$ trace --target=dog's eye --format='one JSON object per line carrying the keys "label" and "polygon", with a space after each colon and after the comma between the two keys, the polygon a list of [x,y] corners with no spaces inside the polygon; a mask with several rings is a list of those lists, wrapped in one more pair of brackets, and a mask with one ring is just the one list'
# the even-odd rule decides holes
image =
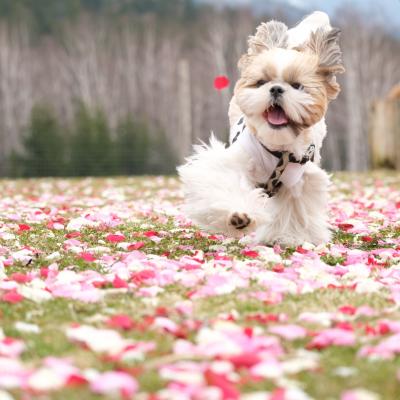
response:
{"label": "dog's eye", "polygon": [[303,85],[299,84],[301,83],[295,82],[291,84],[291,85],[294,89],[299,90],[303,89]]}
{"label": "dog's eye", "polygon": [[255,86],[258,88],[262,86],[268,82],[265,80],[260,80],[256,82]]}

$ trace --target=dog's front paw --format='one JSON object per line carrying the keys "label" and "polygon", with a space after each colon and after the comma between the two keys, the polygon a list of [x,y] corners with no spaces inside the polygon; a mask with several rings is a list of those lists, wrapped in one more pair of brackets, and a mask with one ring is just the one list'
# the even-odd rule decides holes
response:
{"label": "dog's front paw", "polygon": [[231,225],[236,229],[240,230],[244,229],[250,225],[251,221],[250,217],[245,213],[234,212],[230,217],[229,220],[230,225]]}

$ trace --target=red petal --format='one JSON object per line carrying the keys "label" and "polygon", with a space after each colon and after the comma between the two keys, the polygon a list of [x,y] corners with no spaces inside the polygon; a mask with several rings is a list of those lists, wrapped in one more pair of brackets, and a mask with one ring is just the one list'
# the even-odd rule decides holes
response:
{"label": "red petal", "polygon": [[250,250],[243,250],[241,253],[241,254],[247,256],[245,257],[253,258],[257,258],[259,255],[260,254],[256,251]]}
{"label": "red petal", "polygon": [[346,231],[354,227],[352,224],[346,223],[340,223],[342,224],[338,224],[338,228],[342,230]]}
{"label": "red petal", "polygon": [[154,271],[152,270],[143,270],[132,274],[131,278],[134,282],[139,283],[140,283],[145,280],[154,278],[156,276]]}
{"label": "red petal", "polygon": [[309,251],[300,246],[299,245],[296,249],[296,253],[297,252],[301,254],[307,254],[308,252]]}
{"label": "red petal", "polygon": [[3,295],[1,299],[2,301],[7,302],[13,304],[15,304],[22,301],[24,299],[23,296],[22,296],[14,290],[12,290]]}
{"label": "red petal", "polygon": [[137,243],[130,244],[128,247],[128,251],[138,250],[146,245],[145,244],[144,242],[135,242]]}
{"label": "red petal", "polygon": [[228,78],[226,76],[222,75],[221,76],[217,76],[214,80],[214,85],[215,89],[220,90],[221,90],[229,86],[230,82]]}
{"label": "red petal", "polygon": [[76,231],[77,232],[72,232],[65,235],[65,237],[69,239],[71,238],[75,238],[81,236],[81,233]]}
{"label": "red petal", "polygon": [[234,368],[242,368],[242,367],[246,368],[250,368],[256,364],[260,362],[260,358],[257,354],[250,352],[246,353],[242,353],[241,355],[233,356],[228,360],[236,367]]}
{"label": "red petal", "polygon": [[354,329],[350,322],[342,321],[344,322],[339,322],[335,324],[335,328],[337,328],[348,331],[354,331]]}
{"label": "red petal", "polygon": [[147,237],[151,237],[160,235],[157,233],[159,232],[153,231],[145,231],[147,232],[143,232],[143,235]]}
{"label": "red petal", "polygon": [[253,328],[251,327],[245,327],[243,331],[244,331],[244,334],[250,338],[253,337]]}
{"label": "red petal", "polygon": [[384,335],[390,332],[390,328],[387,323],[383,322],[380,322],[378,326],[378,330],[381,335]]}
{"label": "red petal", "polygon": [[365,327],[365,333],[368,335],[375,335],[377,334],[377,330],[373,327],[367,324]]}
{"label": "red petal", "polygon": [[123,242],[125,240],[125,236],[124,235],[114,234],[109,234],[108,236],[107,234],[106,240],[112,243],[116,243]]}
{"label": "red petal", "polygon": [[354,315],[356,313],[357,309],[356,307],[350,305],[347,305],[339,307],[339,311],[344,314],[350,315]]}
{"label": "red petal", "polygon": [[47,278],[50,270],[47,268],[46,267],[42,267],[40,270],[40,276],[43,278]]}
{"label": "red petal", "polygon": [[135,325],[134,321],[127,315],[121,314],[120,315],[116,315],[111,317],[107,322],[107,325],[113,328],[120,328],[126,330],[131,330]]}
{"label": "red petal", "polygon": [[88,262],[92,262],[96,260],[96,258],[93,254],[86,252],[81,252],[79,255],[80,258]]}
{"label": "red petal", "polygon": [[113,284],[114,288],[128,288],[128,283],[120,278],[118,277],[120,276],[116,275],[113,281]]}
{"label": "red petal", "polygon": [[273,268],[272,270],[275,272],[280,273],[284,271],[284,265],[282,264],[276,264]]}
{"label": "red petal", "polygon": [[22,273],[20,273],[16,272],[16,273],[11,274],[9,278],[10,280],[23,284],[31,281],[32,279],[28,276]]}
{"label": "red petal", "polygon": [[363,236],[361,237],[362,241],[367,242],[372,242],[374,240],[373,237],[369,236]]}
{"label": "red petal", "polygon": [[161,307],[157,307],[155,311],[155,315],[160,316],[164,316],[164,317],[168,316],[168,309],[165,307],[159,306]]}
{"label": "red petal", "polygon": [[87,379],[80,375],[75,374],[71,374],[68,378],[66,382],[66,386],[76,386],[83,385],[88,383]]}

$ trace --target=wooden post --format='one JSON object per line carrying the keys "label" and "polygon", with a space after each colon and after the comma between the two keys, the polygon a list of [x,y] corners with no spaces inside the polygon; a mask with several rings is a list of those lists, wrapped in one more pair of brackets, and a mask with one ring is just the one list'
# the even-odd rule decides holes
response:
{"label": "wooden post", "polygon": [[369,135],[371,162],[373,168],[394,168],[400,171],[400,94],[393,96],[393,90],[386,100],[380,100],[374,103],[370,113],[370,130]]}
{"label": "wooden post", "polygon": [[179,135],[177,141],[178,148],[179,162],[184,162],[185,157],[190,154],[192,146],[192,131],[191,108],[191,103],[190,68],[188,60],[184,59],[181,59],[178,64],[179,84],[178,103],[179,111]]}
{"label": "wooden post", "polygon": [[395,164],[395,168],[400,171],[400,99],[398,99],[392,102],[392,109],[393,115],[392,124],[394,140]]}

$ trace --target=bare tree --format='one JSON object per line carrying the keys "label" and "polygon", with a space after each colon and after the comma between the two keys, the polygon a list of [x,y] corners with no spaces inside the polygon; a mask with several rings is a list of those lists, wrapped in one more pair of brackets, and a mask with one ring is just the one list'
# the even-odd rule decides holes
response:
{"label": "bare tree", "polygon": [[107,114],[113,126],[118,116],[118,87],[116,83],[116,66],[114,62],[115,48],[114,44],[115,35],[106,21],[102,18],[94,19],[83,15],[78,22],[72,26],[67,26],[65,33],[65,39],[63,43],[63,51],[60,58],[58,67],[68,84],[65,92],[70,100],[80,99],[90,109],[102,108]]}
{"label": "bare tree", "polygon": [[30,111],[34,102],[34,91],[32,85],[32,76],[35,62],[32,57],[33,53],[29,45],[28,32],[21,25],[13,26],[3,22],[0,26],[0,124],[1,128],[0,145],[0,165],[2,170],[4,170],[4,164],[11,150],[18,146],[22,129],[28,120]]}
{"label": "bare tree", "polygon": [[[114,128],[122,116],[131,115],[136,119],[145,120],[156,136],[162,130],[181,160],[189,151],[191,141],[207,140],[211,130],[224,140],[229,129],[227,111],[234,84],[238,78],[237,61],[246,50],[246,40],[258,24],[249,10],[228,11],[207,9],[191,26],[172,25],[150,14],[139,19],[124,17],[116,23],[99,16],[86,15],[62,25],[62,35],[42,37],[33,43],[29,43],[29,33],[26,27],[12,26],[3,22],[0,27],[0,164],[4,165],[5,160],[12,149],[18,147],[32,107],[37,102],[50,103],[57,112],[61,121],[67,122],[73,117],[75,101],[80,100],[90,109],[102,108]],[[332,169],[364,170],[369,166],[368,141],[368,111],[375,99],[384,96],[391,86],[400,80],[400,41],[385,32],[379,24],[346,8],[340,12],[339,24],[343,28],[342,45],[347,73],[341,78],[342,92],[329,109],[327,121],[329,126],[325,149],[325,164]],[[231,87],[218,92],[212,87],[215,76],[224,74],[231,79]]]}

